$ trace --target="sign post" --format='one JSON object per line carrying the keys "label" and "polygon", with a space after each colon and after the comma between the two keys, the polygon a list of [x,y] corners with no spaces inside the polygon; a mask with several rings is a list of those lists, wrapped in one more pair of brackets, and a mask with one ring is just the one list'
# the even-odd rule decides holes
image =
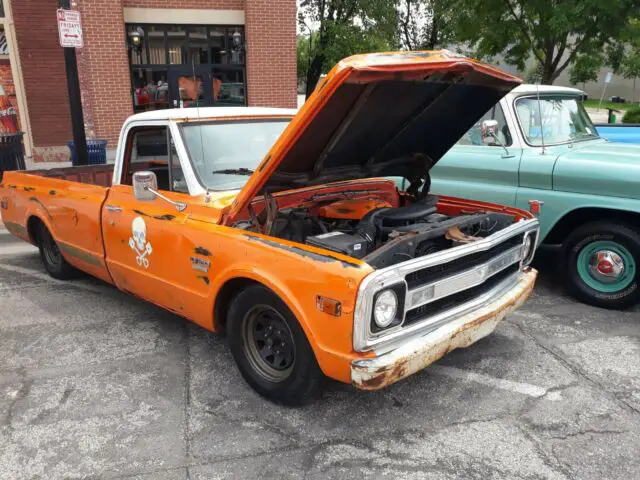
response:
{"label": "sign post", "polygon": [[77,155],[77,165],[88,165],[88,158],[80,86],[75,49],[84,47],[81,21],[79,12],[70,10],[70,0],[59,0],[60,7],[57,11],[57,15],[60,43],[64,50],[65,65],[66,71],[74,142]]}
{"label": "sign post", "polygon": [[601,104],[605,95],[606,89],[608,84],[610,83],[612,79],[612,75],[613,75],[611,71],[608,71],[606,75],[604,80],[604,84],[602,94],[599,103],[598,107],[598,111],[600,110]]}

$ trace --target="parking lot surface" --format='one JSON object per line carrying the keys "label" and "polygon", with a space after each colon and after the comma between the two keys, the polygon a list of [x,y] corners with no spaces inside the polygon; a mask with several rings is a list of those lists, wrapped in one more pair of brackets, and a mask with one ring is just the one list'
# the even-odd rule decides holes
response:
{"label": "parking lot surface", "polygon": [[554,269],[555,251],[542,251],[537,261],[543,273],[533,296],[522,309],[502,323],[495,333],[469,348],[456,351],[420,373],[377,393],[358,392],[350,386],[329,382],[321,399],[301,409],[282,408],[260,398],[241,380],[222,336],[218,337],[171,314],[86,277],[67,283],[48,278],[35,252],[0,232],[0,479],[45,478],[238,479],[265,478],[290,479],[385,478],[420,479],[640,479],[640,308],[623,312],[605,311],[577,303],[564,295]]}

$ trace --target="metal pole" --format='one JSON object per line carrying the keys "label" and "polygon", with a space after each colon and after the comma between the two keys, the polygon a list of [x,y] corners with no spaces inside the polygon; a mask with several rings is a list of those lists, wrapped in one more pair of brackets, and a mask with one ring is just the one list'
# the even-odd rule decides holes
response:
{"label": "metal pole", "polygon": [[[80,85],[75,48],[64,48],[64,55],[68,89],[74,143],[77,153],[79,165],[88,165],[88,159],[83,111],[82,107]],[[64,9],[71,9],[71,0],[59,0],[60,7]]]}

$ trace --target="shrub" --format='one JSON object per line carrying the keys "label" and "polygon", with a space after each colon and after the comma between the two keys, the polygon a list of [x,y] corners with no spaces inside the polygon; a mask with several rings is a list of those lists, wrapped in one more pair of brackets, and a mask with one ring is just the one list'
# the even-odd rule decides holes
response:
{"label": "shrub", "polygon": [[636,124],[634,123],[640,124],[640,107],[635,107],[628,109],[625,114],[622,121],[623,123],[632,124]]}

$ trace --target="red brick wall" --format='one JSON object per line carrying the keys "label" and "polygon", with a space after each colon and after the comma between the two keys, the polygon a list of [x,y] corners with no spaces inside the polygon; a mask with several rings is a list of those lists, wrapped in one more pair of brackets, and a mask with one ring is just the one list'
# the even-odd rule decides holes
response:
{"label": "red brick wall", "polygon": [[245,2],[244,0],[183,0],[178,2],[175,0],[123,0],[123,6],[126,7],[149,8],[171,8],[194,9],[228,9],[243,10]]}
{"label": "red brick wall", "polygon": [[295,108],[297,104],[296,89],[296,0],[246,0],[247,73],[248,104],[252,106],[266,106]]}
{"label": "red brick wall", "polygon": [[109,140],[108,148],[116,148],[120,130],[125,119],[133,113],[131,94],[131,88],[122,5],[122,0],[77,0],[78,9],[81,11],[85,46],[82,53],[81,66],[81,81],[83,86],[89,112],[85,115],[93,129],[97,138]]}
{"label": "red brick wall", "polygon": [[53,0],[12,0],[12,5],[17,41],[21,62],[24,88],[29,110],[33,141],[35,146],[65,145],[72,137],[71,124],[63,50],[59,44],[56,17],[57,2]]}
{"label": "red brick wall", "polygon": [[[248,101],[250,105],[296,107],[296,4],[294,0],[157,0],[74,0],[82,14],[85,46],[78,54],[87,135],[107,139],[111,148],[115,148],[122,123],[132,112],[131,87],[126,45],[123,7],[162,8],[243,9],[246,13]],[[35,146],[65,145],[72,135],[62,48],[58,45],[58,36],[55,18],[56,0],[12,0],[18,44],[21,57],[25,88]]]}

